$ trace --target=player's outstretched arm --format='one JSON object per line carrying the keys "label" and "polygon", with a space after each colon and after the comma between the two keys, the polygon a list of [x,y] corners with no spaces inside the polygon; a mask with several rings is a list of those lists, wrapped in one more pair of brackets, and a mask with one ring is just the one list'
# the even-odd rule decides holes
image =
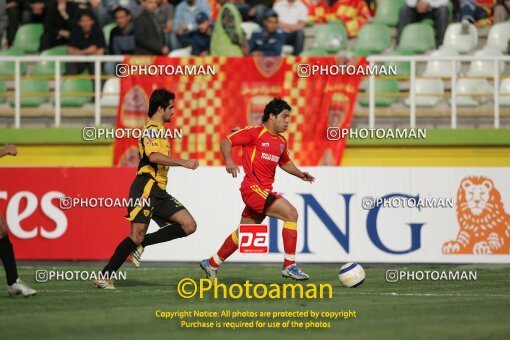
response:
{"label": "player's outstretched arm", "polygon": [[198,160],[194,159],[185,160],[183,159],[171,157],[157,152],[152,152],[149,157],[149,160],[154,163],[163,165],[168,166],[181,166],[190,169],[194,170],[198,168],[199,164]]}
{"label": "player's outstretched arm", "polygon": [[0,150],[0,158],[5,156],[8,155],[16,156],[17,154],[17,149],[15,145],[6,145],[1,149]]}
{"label": "player's outstretched arm", "polygon": [[228,139],[224,139],[221,143],[221,151],[226,163],[226,169],[227,173],[230,173],[235,178],[240,171],[239,167],[236,165],[232,158],[231,154],[232,148],[232,144]]}
{"label": "player's outstretched arm", "polygon": [[292,162],[284,165],[280,165],[280,168],[290,174],[302,179],[304,181],[310,182],[310,183],[314,182],[315,178],[307,172],[300,171]]}

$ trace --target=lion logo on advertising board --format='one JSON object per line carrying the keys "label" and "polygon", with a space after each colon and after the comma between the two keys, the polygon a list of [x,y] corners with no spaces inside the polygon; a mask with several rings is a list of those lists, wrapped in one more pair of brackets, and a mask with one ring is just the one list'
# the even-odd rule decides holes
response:
{"label": "lion logo on advertising board", "polygon": [[456,240],[449,241],[443,244],[442,252],[445,254],[473,254],[477,255],[498,254],[510,254],[510,216],[505,212],[500,193],[495,187],[492,179],[482,176],[470,176],[462,180],[457,193],[457,217],[460,228]]}

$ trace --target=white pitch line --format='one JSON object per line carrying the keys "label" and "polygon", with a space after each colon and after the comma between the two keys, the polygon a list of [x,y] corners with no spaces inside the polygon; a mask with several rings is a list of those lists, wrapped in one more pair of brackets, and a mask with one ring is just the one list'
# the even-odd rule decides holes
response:
{"label": "white pitch line", "polygon": [[[60,293],[64,292],[69,293],[92,293],[96,291],[101,291],[97,288],[92,287],[91,289],[83,290],[77,290],[61,289],[57,290],[49,289],[39,289],[38,291],[39,295],[41,293]],[[108,290],[110,293],[110,291],[113,293],[118,293],[121,291],[115,290]]]}
{"label": "white pitch line", "polygon": [[407,296],[440,297],[506,297],[510,298],[510,295],[502,294],[472,294],[450,293],[398,293],[394,292],[382,293],[372,293],[358,292],[346,293],[344,294],[342,293],[335,292],[332,294],[337,295],[347,296],[352,295],[361,295],[384,296]]}
{"label": "white pitch line", "polygon": [[[353,292],[349,293],[345,293],[333,292],[333,295],[345,296],[358,295],[381,296],[405,296],[428,297],[499,297],[510,298],[510,295],[502,294],[470,294],[448,293],[398,293],[394,292],[382,293]],[[57,290],[49,289],[51,290],[43,289],[38,290],[41,293],[63,293],[61,292],[70,293],[93,293],[99,290],[92,288],[85,290],[75,290],[63,289]],[[156,289],[152,290],[144,289],[138,292],[147,293],[171,293],[177,290],[171,288],[169,289]],[[109,292],[114,293],[120,293],[123,291],[129,291],[129,288],[121,288],[114,290],[109,290]]]}

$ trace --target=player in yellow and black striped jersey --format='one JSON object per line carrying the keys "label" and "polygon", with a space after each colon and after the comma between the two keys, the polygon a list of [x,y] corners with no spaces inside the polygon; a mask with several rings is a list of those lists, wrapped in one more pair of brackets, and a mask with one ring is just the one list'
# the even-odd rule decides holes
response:
{"label": "player in yellow and black striped jersey", "polygon": [[[194,170],[200,165],[196,159],[187,160],[171,157],[169,142],[165,135],[165,128],[163,124],[170,122],[173,113],[175,97],[173,93],[163,89],[157,89],[151,95],[148,112],[149,120],[145,125],[139,143],[140,162],[137,171],[137,175],[131,186],[129,194],[132,202],[140,202],[137,206],[129,207],[126,217],[131,223],[131,233],[117,247],[109,262],[101,272],[106,276],[118,270],[130,253],[135,266],[139,265],[140,256],[146,246],[188,236],[196,230],[196,222],[187,209],[175,198],[166,191],[168,170],[172,166],[180,166]],[[93,280],[97,288],[114,289],[111,280]],[[161,228],[157,232],[146,234],[151,219],[155,220]]]}
{"label": "player in yellow and black striped jersey", "polygon": [[[0,259],[3,265],[6,274],[7,286],[7,291],[10,296],[14,296],[20,294],[24,295],[25,297],[34,295],[38,292],[31,288],[19,279],[13,246],[9,239],[7,223],[6,223],[1,214],[0,215]],[[7,155],[16,156],[18,152],[15,145],[6,145],[2,148],[0,148],[0,158],[1,158]]]}

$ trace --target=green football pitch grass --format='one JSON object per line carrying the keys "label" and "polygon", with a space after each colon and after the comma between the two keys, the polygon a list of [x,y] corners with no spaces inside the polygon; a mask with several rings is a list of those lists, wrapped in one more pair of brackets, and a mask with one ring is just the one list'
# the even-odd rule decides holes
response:
{"label": "green football pitch grass", "polygon": [[[185,277],[200,279],[203,275],[198,264],[166,263],[153,264],[143,263],[141,268],[135,269],[126,264],[127,281],[116,282],[116,291],[96,290],[88,281],[52,281],[38,284],[35,280],[35,271],[41,269],[97,271],[103,263],[51,263],[39,262],[35,264],[20,264],[19,269],[20,278],[39,291],[36,296],[28,298],[20,296],[9,298],[5,290],[0,299],[0,338],[5,339],[29,338],[34,339],[153,339],[265,339],[461,339],[510,339],[510,265],[465,265],[461,266],[429,265],[364,265],[367,279],[363,286],[353,289],[341,287],[336,276],[340,265],[303,264],[302,268],[313,277],[308,283],[330,283],[333,287],[333,299],[281,299],[277,300],[215,299],[209,295],[204,298],[183,299],[177,293],[177,283]],[[164,319],[155,317],[156,310],[167,311],[180,311],[187,310],[272,312],[277,311],[356,311],[356,317],[328,321],[331,327],[327,329],[185,329],[181,328],[179,319]],[[248,278],[253,284],[290,283],[279,276],[279,264],[226,264],[220,270],[221,284],[242,283]],[[389,269],[421,271],[430,270],[476,270],[477,281],[405,281],[394,283],[386,283],[385,272]],[[0,271],[0,281],[5,283],[5,274]],[[249,322],[252,318],[233,320]],[[188,321],[205,319],[191,317]],[[267,321],[284,321],[288,318]],[[309,319],[293,319],[304,322]]]}

